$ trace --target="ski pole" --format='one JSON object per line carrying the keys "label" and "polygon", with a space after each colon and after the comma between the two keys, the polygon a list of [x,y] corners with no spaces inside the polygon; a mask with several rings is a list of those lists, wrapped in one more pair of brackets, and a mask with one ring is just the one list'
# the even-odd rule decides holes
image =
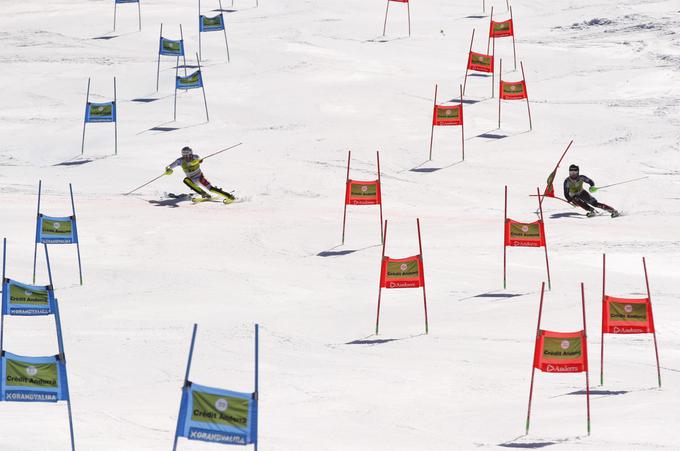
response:
{"label": "ski pole", "polygon": [[153,179],[134,189],[129,192],[122,194],[124,195],[128,195],[148,185],[162,177],[166,175],[165,173],[164,173],[159,176]]}
{"label": "ski pole", "polygon": [[226,151],[234,148],[241,145],[243,143],[239,143],[218,151],[208,155],[205,157],[201,158],[201,160],[204,160],[208,158],[216,155]]}
{"label": "ski pole", "polygon": [[594,187],[594,186],[589,188],[589,192],[593,193],[601,189],[607,188],[622,184],[628,183],[649,178],[649,176],[644,176],[646,177],[641,177],[623,181],[603,186],[599,187]]}

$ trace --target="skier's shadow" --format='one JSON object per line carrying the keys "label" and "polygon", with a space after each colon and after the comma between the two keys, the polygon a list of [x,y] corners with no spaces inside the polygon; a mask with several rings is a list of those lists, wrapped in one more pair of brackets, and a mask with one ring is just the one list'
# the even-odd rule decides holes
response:
{"label": "skier's shadow", "polygon": [[555,213],[550,215],[550,218],[553,219],[576,217],[581,217],[584,215],[574,212],[564,212],[562,213]]}
{"label": "skier's shadow", "polygon": [[190,202],[190,197],[183,198],[182,196],[178,198],[174,198],[159,200],[148,200],[147,202],[155,206],[163,207],[176,208],[180,206],[179,204],[185,202]]}

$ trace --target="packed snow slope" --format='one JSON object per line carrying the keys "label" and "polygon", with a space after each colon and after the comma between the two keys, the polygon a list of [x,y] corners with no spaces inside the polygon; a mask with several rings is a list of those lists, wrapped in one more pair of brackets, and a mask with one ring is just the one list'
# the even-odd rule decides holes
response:
{"label": "packed snow slope", "polygon": [[[221,33],[203,35],[203,67],[210,121],[206,123],[200,90],[178,93],[176,122],[172,122],[174,59],[162,57],[159,92],[155,91],[159,24],[168,38],[177,38],[182,23],[190,65],[198,48],[197,4],[178,0],[144,0],[141,32],[137,31],[136,5],[119,5],[117,31],[112,32],[112,1],[4,2],[0,22],[0,55],[3,92],[0,98],[0,235],[8,238],[7,276],[30,283],[38,180],[43,182],[42,212],[56,216],[69,213],[68,182],[74,186],[85,282],[79,286],[75,247],[52,245],[49,250],[64,330],[77,448],[84,450],[168,450],[172,443],[192,324],[200,324],[191,377],[197,383],[244,391],[253,390],[253,323],[261,324],[260,446],[262,450],[461,450],[503,447],[597,450],[678,450],[680,385],[680,157],[680,17],[677,1],[513,1],[519,70],[513,70],[511,39],[499,39],[495,48],[507,80],[520,80],[519,61],[524,63],[534,129],[529,132],[525,102],[504,102],[502,129],[497,129],[497,98],[490,98],[490,79],[476,76],[468,78],[465,109],[466,161],[460,162],[460,129],[436,128],[432,161],[427,161],[434,85],[439,83],[439,99],[456,99],[463,78],[472,28],[476,29],[474,50],[485,52],[489,21],[479,1],[411,1],[412,36],[407,38],[406,4],[391,3],[386,38],[382,37],[385,2],[357,0],[277,1],[223,0],[231,57],[228,65]],[[536,193],[571,139],[575,141],[556,177],[558,195],[569,164],[575,163],[600,186],[640,177],[649,178],[599,191],[596,197],[626,213],[620,218],[594,217],[554,199],[544,203],[553,288],[546,294],[542,328],[569,332],[581,329],[580,282],[585,283],[593,434],[586,436],[585,374],[537,374],[530,434],[523,437],[541,281],[546,280],[542,249],[508,249],[508,289],[502,287],[503,186],[509,186],[509,217],[522,221],[536,220]],[[346,242],[340,246],[347,150],[352,149],[352,179],[375,179],[375,151],[380,149],[385,217],[389,222],[387,256],[403,257],[417,253],[416,217],[421,220],[430,328],[425,335],[421,290],[383,290],[380,335],[373,336],[381,250],[377,207],[349,207]],[[607,252],[609,295],[645,296],[641,257],[647,260],[660,353],[663,388],[658,389],[652,336],[606,336],[605,385],[598,386],[603,254]],[[10,451],[69,448],[65,405],[1,403],[0,449]],[[121,195],[160,174],[186,144],[203,156],[240,141],[243,145],[203,163],[207,179],[245,200],[232,205],[168,200],[164,194],[187,192],[180,170],[128,196]],[[56,353],[52,319],[7,317],[3,349],[26,356]],[[113,125],[88,124],[84,155],[80,155],[86,81],[90,76],[92,101],[111,99],[113,75],[118,82],[119,150],[113,157]],[[180,450],[212,450],[220,445],[181,441]],[[38,250],[38,283],[48,281],[43,251]],[[507,19],[505,2],[495,1],[494,18]],[[217,1],[203,0],[206,15],[219,8]]]}

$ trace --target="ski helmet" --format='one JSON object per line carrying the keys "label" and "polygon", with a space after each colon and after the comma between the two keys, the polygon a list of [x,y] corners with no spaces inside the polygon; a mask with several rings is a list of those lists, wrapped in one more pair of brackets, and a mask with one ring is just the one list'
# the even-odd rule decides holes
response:
{"label": "ski helmet", "polygon": [[190,156],[194,153],[193,152],[191,148],[187,146],[186,146],[181,149],[181,154],[184,158],[186,156]]}
{"label": "ski helmet", "polygon": [[573,164],[572,163],[569,167],[569,171],[570,173],[572,172],[579,173],[579,167],[577,165]]}

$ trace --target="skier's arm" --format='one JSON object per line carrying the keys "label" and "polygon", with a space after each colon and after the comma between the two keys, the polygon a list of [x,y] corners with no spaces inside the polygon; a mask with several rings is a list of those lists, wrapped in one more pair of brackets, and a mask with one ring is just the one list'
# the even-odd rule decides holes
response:
{"label": "skier's arm", "polygon": [[595,184],[593,180],[584,175],[580,175],[580,179],[586,183],[587,183],[591,186],[595,186]]}
{"label": "skier's arm", "polygon": [[166,167],[172,169],[180,165],[182,160],[183,159],[179,158]]}
{"label": "skier's arm", "polygon": [[571,197],[569,193],[569,186],[568,179],[565,179],[563,185],[564,189],[564,193],[565,199],[569,202],[571,202]]}

